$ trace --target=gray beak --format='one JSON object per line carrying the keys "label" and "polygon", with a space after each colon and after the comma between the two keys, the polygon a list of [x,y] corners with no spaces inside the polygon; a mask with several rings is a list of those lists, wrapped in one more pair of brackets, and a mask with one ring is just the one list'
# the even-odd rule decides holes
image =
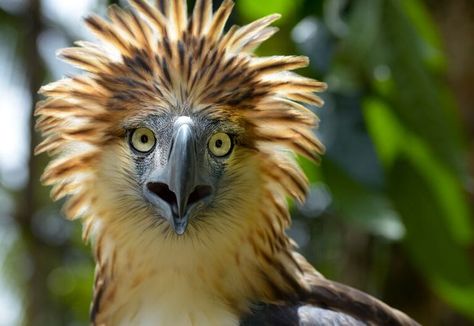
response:
{"label": "gray beak", "polygon": [[206,202],[209,198],[212,192],[212,187],[202,180],[202,176],[208,173],[202,173],[197,155],[195,136],[191,125],[186,123],[177,126],[173,136],[172,143],[169,154],[167,164],[164,169],[155,174],[152,181],[146,184],[147,189],[152,195],[154,203],[160,206],[170,224],[178,235],[182,235],[186,230],[192,210],[200,203]]}

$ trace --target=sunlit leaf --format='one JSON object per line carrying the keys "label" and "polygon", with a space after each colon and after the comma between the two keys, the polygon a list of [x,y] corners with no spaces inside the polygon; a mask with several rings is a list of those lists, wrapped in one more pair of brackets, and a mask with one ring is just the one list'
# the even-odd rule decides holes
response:
{"label": "sunlit leaf", "polygon": [[239,0],[238,3],[237,9],[242,16],[243,16],[244,20],[250,21],[258,19],[269,14],[278,13],[282,15],[281,19],[275,23],[276,25],[281,24],[286,21],[292,18],[300,7],[302,3],[302,0],[262,0],[258,1],[252,0]]}
{"label": "sunlit leaf", "polygon": [[425,179],[436,197],[436,201],[442,211],[442,215],[445,219],[445,224],[455,240],[462,244],[469,244],[473,238],[473,227],[470,216],[469,208],[462,190],[462,185],[456,177],[432,152],[425,142],[405,129],[397,118],[386,104],[375,99],[366,101],[365,112],[369,129],[375,143],[378,154],[388,170],[392,168],[392,162],[401,154],[410,159],[413,165]]}
{"label": "sunlit leaf", "polygon": [[387,106],[387,104],[375,98],[367,98],[364,103],[364,112],[368,128],[374,142],[379,157],[386,167],[390,167],[399,151],[403,145],[403,128],[399,124],[398,120],[392,116],[393,114]]}
{"label": "sunlit leaf", "polygon": [[474,321],[474,310],[473,306],[474,298],[474,285],[472,283],[468,286],[461,285],[463,286],[456,285],[447,281],[443,279],[439,279],[434,282],[435,289],[439,294],[440,296],[444,298],[448,301],[454,306],[465,314],[469,316]]}

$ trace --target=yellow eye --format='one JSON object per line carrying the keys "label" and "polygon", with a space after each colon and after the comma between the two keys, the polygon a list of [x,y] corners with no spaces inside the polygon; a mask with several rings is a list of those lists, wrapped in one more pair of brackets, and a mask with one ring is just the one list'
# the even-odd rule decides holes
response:
{"label": "yellow eye", "polygon": [[232,149],[232,141],[229,135],[225,133],[220,132],[215,134],[210,138],[208,145],[210,152],[214,155],[218,157],[221,157],[227,155]]}
{"label": "yellow eye", "polygon": [[156,140],[154,134],[150,129],[146,128],[139,128],[135,130],[134,130],[132,135],[131,138],[130,142],[133,148],[138,151],[144,153],[148,152],[152,150],[155,144]]}

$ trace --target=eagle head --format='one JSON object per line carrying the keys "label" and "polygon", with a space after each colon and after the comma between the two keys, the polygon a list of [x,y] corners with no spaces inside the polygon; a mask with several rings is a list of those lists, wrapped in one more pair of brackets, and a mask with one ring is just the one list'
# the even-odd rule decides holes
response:
{"label": "eagle head", "polygon": [[83,73],[57,81],[43,87],[40,92],[47,98],[37,105],[38,127],[46,139],[37,147],[37,153],[48,152],[55,158],[43,174],[43,182],[54,186],[52,192],[53,199],[68,197],[64,213],[71,218],[83,217],[86,236],[94,221],[112,225],[120,225],[142,232],[158,230],[160,234],[191,235],[204,234],[248,222],[243,216],[251,210],[266,210],[283,219],[280,223],[280,233],[287,225],[285,197],[293,197],[303,201],[307,180],[293,158],[295,152],[315,160],[324,149],[312,132],[317,120],[314,114],[302,104],[322,105],[322,100],[313,93],[326,88],[326,84],[289,72],[308,65],[308,58],[299,56],[255,57],[252,51],[278,30],[269,25],[280,17],[276,13],[242,27],[233,26],[225,33],[224,27],[233,7],[233,1],[227,0],[213,14],[211,2],[206,0],[197,1],[193,13],[188,18],[185,0],[160,1],[156,7],[142,0],[130,0],[133,10],[124,10],[116,6],[109,7],[108,21],[96,16],[86,17],[86,24],[101,43],[77,42],[77,47],[60,50],[59,54],[62,59],[81,69]]}

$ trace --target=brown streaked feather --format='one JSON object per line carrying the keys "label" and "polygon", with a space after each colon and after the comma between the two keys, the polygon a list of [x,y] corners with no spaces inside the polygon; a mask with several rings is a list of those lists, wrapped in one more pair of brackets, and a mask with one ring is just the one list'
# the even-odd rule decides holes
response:
{"label": "brown streaked feather", "polygon": [[297,142],[292,141],[290,142],[286,141],[282,142],[288,144],[287,146],[295,152],[305,157],[310,160],[315,162],[319,162],[320,158],[320,153],[315,149],[304,144]]}
{"label": "brown streaked feather", "polygon": [[157,7],[160,11],[165,17],[168,17],[169,9],[169,0],[156,0]]}
{"label": "brown streaked feather", "polygon": [[154,27],[155,29],[161,33],[161,35],[166,35],[167,18],[163,14],[161,11],[153,7],[143,0],[130,0],[131,5],[138,11],[146,17]]}
{"label": "brown streaked feather", "polygon": [[65,215],[69,217],[69,219],[73,220],[79,218],[83,212],[84,208],[88,206],[87,204],[89,201],[89,197],[90,195],[84,192],[81,192],[76,194],[72,195],[66,204],[63,208]]}
{"label": "brown streaked feather", "polygon": [[315,114],[305,106],[298,103],[276,95],[278,96],[269,97],[260,101],[258,106],[254,109],[263,113],[267,113],[267,111],[270,115],[273,110],[282,111],[280,110],[285,110],[297,112],[307,117],[316,118]]}
{"label": "brown streaked feather", "polygon": [[243,40],[242,39],[240,51],[245,52],[252,53],[257,47],[270,38],[276,33],[280,30],[276,27],[268,27],[263,29],[259,32],[259,33],[252,36],[253,37],[248,37]]}
{"label": "brown streaked feather", "polygon": [[90,215],[88,216],[84,216],[82,221],[83,227],[82,235],[81,237],[83,242],[88,243],[94,223],[94,215]]}
{"label": "brown streaked feather", "polygon": [[[229,49],[230,52],[231,47],[231,43],[236,34],[239,30],[240,27],[236,25],[234,25],[222,36],[221,43],[222,48]],[[235,57],[231,58],[233,59],[237,58]]]}
{"label": "brown streaked feather", "polygon": [[51,193],[51,197],[53,200],[57,200],[61,199],[70,194],[74,193],[79,187],[80,186],[76,183],[58,183],[52,188]]}
{"label": "brown streaked feather", "polygon": [[268,74],[277,73],[283,71],[296,70],[294,69],[302,68],[307,66],[309,62],[309,58],[302,56],[273,56],[271,57],[263,57],[254,59],[251,66],[257,74]]}
{"label": "brown streaked feather", "polygon": [[86,24],[95,35],[100,39],[110,44],[118,49],[122,53],[130,53],[130,48],[128,42],[121,37],[118,31],[114,25],[110,24],[100,17],[96,15],[91,15],[85,19]]}
{"label": "brown streaked feather", "polygon": [[174,23],[174,33],[178,39],[182,37],[185,30],[187,26],[187,0],[169,0],[170,10],[170,21]]}
{"label": "brown streaked feather", "polygon": [[305,142],[310,148],[314,148],[316,152],[322,154],[325,150],[324,146],[316,137],[312,132],[307,130],[308,129],[298,128],[298,129],[291,127],[290,129],[302,139],[301,143]]}
{"label": "brown streaked feather", "polygon": [[319,155],[321,152],[321,148],[317,148],[313,146],[313,142],[310,142],[298,134],[295,134],[295,132],[284,128],[279,129],[271,130],[264,130],[260,129],[255,135],[260,141],[269,143],[280,144],[287,147],[291,149],[295,152],[306,157],[307,158],[314,161],[319,161]]}
{"label": "brown streaked feather", "polygon": [[102,139],[98,139],[94,142],[90,141],[93,136],[101,135],[100,134],[100,125],[96,124],[93,126],[88,127],[86,126],[78,128],[64,128],[62,131],[64,139],[78,141],[82,141],[92,143],[102,143],[105,141]]}
{"label": "brown streaked feather", "polygon": [[37,155],[47,152],[51,155],[57,154],[58,149],[64,144],[65,140],[61,136],[55,135],[51,135],[46,138],[36,146],[34,153]]}
{"label": "brown streaked feather", "polygon": [[308,181],[303,173],[297,168],[293,162],[285,162],[280,160],[278,164],[271,161],[267,162],[269,171],[269,176],[275,181],[279,184],[283,186],[288,193],[289,196],[296,198],[299,202],[303,202],[305,198],[306,194],[308,190]]}
{"label": "brown streaked feather", "polygon": [[273,207],[277,210],[276,211],[275,213],[277,217],[281,219],[283,223],[282,225],[282,229],[286,229],[290,224],[291,222],[291,218],[285,198],[282,196],[276,196],[268,195]]}
{"label": "brown streaked feather", "polygon": [[66,48],[58,52],[58,57],[67,62],[80,69],[93,73],[105,72],[108,68],[106,63],[107,63],[109,59],[101,53],[100,54],[96,51],[92,51],[86,48]]}
{"label": "brown streaked feather", "polygon": [[58,99],[63,99],[69,97],[69,99],[74,98],[82,104],[92,105],[95,107],[102,106],[104,108],[109,95],[92,80],[85,77],[76,76],[71,78],[66,78],[41,87],[39,93],[48,97]]}
{"label": "brown streaked feather", "polygon": [[323,106],[324,102],[320,97],[311,93],[289,93],[288,92],[287,97],[292,100],[301,102],[314,105],[318,107],[319,107]]}
{"label": "brown streaked feather", "polygon": [[119,30],[121,30],[122,33],[128,37],[131,42],[135,41],[134,40],[134,36],[133,38],[134,33],[130,27],[129,24],[130,17],[129,13],[124,10],[117,5],[113,4],[108,8],[107,12],[112,24],[116,25]]}
{"label": "brown streaked feather", "polygon": [[278,123],[294,124],[300,126],[301,124],[306,125],[312,127],[315,125],[315,119],[310,116],[308,117],[296,112],[289,111],[285,109],[286,110],[275,110],[272,112],[263,112],[254,110],[254,111],[248,115],[251,116],[253,121],[258,124],[273,123],[271,124]]}
{"label": "brown streaked feather", "polygon": [[212,17],[212,0],[197,0],[193,12],[192,20],[193,22],[193,35],[200,36],[204,34],[204,30],[208,25]]}
{"label": "brown streaked feather", "polygon": [[232,0],[225,0],[218,9],[215,13],[207,34],[209,42],[215,42],[219,39],[223,32],[224,27],[232,11],[234,4]]}
{"label": "brown streaked feather", "polygon": [[280,90],[286,92],[290,92],[294,91],[299,93],[300,92],[306,92],[310,93],[317,92],[321,92],[326,90],[327,86],[325,83],[311,79],[307,78],[303,78],[299,76],[287,75],[283,75],[271,81],[268,81],[269,85],[266,86],[276,90]]}
{"label": "brown streaked feather", "polygon": [[281,18],[281,14],[272,14],[259,19],[238,29],[235,33],[230,41],[229,47],[230,47],[232,51],[241,52],[243,47],[248,44],[249,40],[255,37],[260,34],[262,30],[278,19]]}
{"label": "brown streaked feather", "polygon": [[107,283],[104,277],[102,276],[103,272],[101,274],[101,269],[99,264],[96,265],[96,270],[94,278],[95,282],[94,283],[94,287],[93,298],[90,309],[90,320],[92,325],[97,326],[102,325],[97,323],[96,322],[97,316],[99,315],[102,303],[103,294],[107,288]]}
{"label": "brown streaked feather", "polygon": [[[43,130],[44,128],[48,128],[51,124],[54,125],[63,121],[61,118],[58,118],[54,116],[46,115],[40,115],[37,108],[35,111],[35,116],[38,116],[36,120],[36,124],[35,127],[39,130]],[[44,131],[43,132],[45,136],[48,133]]]}
{"label": "brown streaked feather", "polygon": [[62,158],[52,162],[47,168],[42,176],[41,180],[45,185],[50,185],[64,179],[77,174],[84,171],[89,171],[97,159],[98,151],[92,151],[78,154],[64,158]]}
{"label": "brown streaked feather", "polygon": [[151,55],[153,51],[154,47],[152,33],[148,24],[141,20],[136,13],[132,11],[129,14],[130,19],[129,20],[129,24],[130,28],[133,32],[133,36],[135,40],[135,45],[133,49],[134,51],[130,53],[122,53],[122,55],[127,55],[132,58],[138,51],[149,53]]}

